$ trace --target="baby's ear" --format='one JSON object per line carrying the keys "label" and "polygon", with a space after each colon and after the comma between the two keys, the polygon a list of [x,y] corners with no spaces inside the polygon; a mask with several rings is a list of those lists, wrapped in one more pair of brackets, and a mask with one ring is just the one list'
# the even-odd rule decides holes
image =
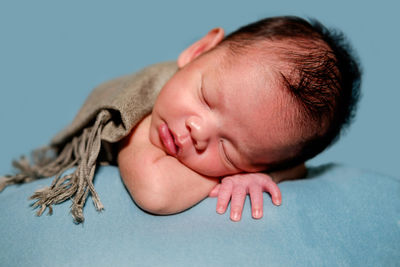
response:
{"label": "baby's ear", "polygon": [[177,62],[179,68],[181,68],[202,54],[210,50],[219,44],[223,40],[224,36],[224,30],[221,28],[215,28],[210,31],[203,37],[199,40],[194,43],[183,51],[178,58]]}

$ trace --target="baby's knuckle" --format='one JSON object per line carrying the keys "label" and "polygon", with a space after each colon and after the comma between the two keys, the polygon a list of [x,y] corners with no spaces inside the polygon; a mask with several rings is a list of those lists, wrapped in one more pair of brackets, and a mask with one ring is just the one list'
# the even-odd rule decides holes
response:
{"label": "baby's knuckle", "polygon": [[235,188],[237,189],[233,190],[232,195],[232,197],[238,198],[243,196],[246,195],[246,191],[244,190],[242,189],[244,188]]}

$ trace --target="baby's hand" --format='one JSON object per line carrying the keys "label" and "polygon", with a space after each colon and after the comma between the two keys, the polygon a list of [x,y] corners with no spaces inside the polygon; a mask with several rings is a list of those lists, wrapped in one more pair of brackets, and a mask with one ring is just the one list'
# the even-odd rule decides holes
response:
{"label": "baby's hand", "polygon": [[231,202],[231,210],[230,217],[232,221],[240,221],[246,195],[249,194],[250,196],[252,211],[252,217],[255,219],[260,219],[263,215],[263,192],[268,192],[271,196],[273,204],[277,205],[281,205],[281,192],[277,185],[268,174],[260,173],[243,173],[224,177],[221,182],[209,193],[209,197],[218,197],[216,212],[222,215],[226,211],[229,201]]}

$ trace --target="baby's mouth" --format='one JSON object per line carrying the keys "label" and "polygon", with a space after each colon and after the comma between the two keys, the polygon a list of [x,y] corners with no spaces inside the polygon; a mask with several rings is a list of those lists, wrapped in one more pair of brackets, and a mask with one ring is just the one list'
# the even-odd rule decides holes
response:
{"label": "baby's mouth", "polygon": [[167,151],[167,153],[173,156],[176,156],[178,152],[179,148],[177,145],[176,145],[174,136],[171,131],[168,127],[166,123],[162,123],[158,128],[159,135],[162,142]]}

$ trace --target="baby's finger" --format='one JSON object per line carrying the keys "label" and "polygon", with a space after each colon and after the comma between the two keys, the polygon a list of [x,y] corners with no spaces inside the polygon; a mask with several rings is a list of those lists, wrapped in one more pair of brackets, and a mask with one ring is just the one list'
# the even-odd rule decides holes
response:
{"label": "baby's finger", "polygon": [[246,196],[246,190],[244,186],[235,186],[233,189],[231,203],[231,210],[230,217],[232,221],[240,221],[243,208]]}
{"label": "baby's finger", "polygon": [[261,187],[257,185],[252,185],[251,187],[250,185],[249,191],[251,203],[252,211],[252,217],[255,219],[259,219],[263,217],[263,192]]}
{"label": "baby's finger", "polygon": [[216,209],[217,213],[221,214],[225,213],[226,210],[229,202],[231,198],[232,190],[232,184],[229,180],[229,182],[222,183],[220,187],[219,188],[217,204],[217,208]]}
{"label": "baby's finger", "polygon": [[217,184],[211,191],[209,194],[209,197],[217,197],[219,192],[220,186],[222,184]]}
{"label": "baby's finger", "polygon": [[278,206],[281,205],[282,199],[280,190],[276,183],[271,179],[264,179],[263,186],[264,191],[269,193],[271,196],[271,197],[273,204]]}

